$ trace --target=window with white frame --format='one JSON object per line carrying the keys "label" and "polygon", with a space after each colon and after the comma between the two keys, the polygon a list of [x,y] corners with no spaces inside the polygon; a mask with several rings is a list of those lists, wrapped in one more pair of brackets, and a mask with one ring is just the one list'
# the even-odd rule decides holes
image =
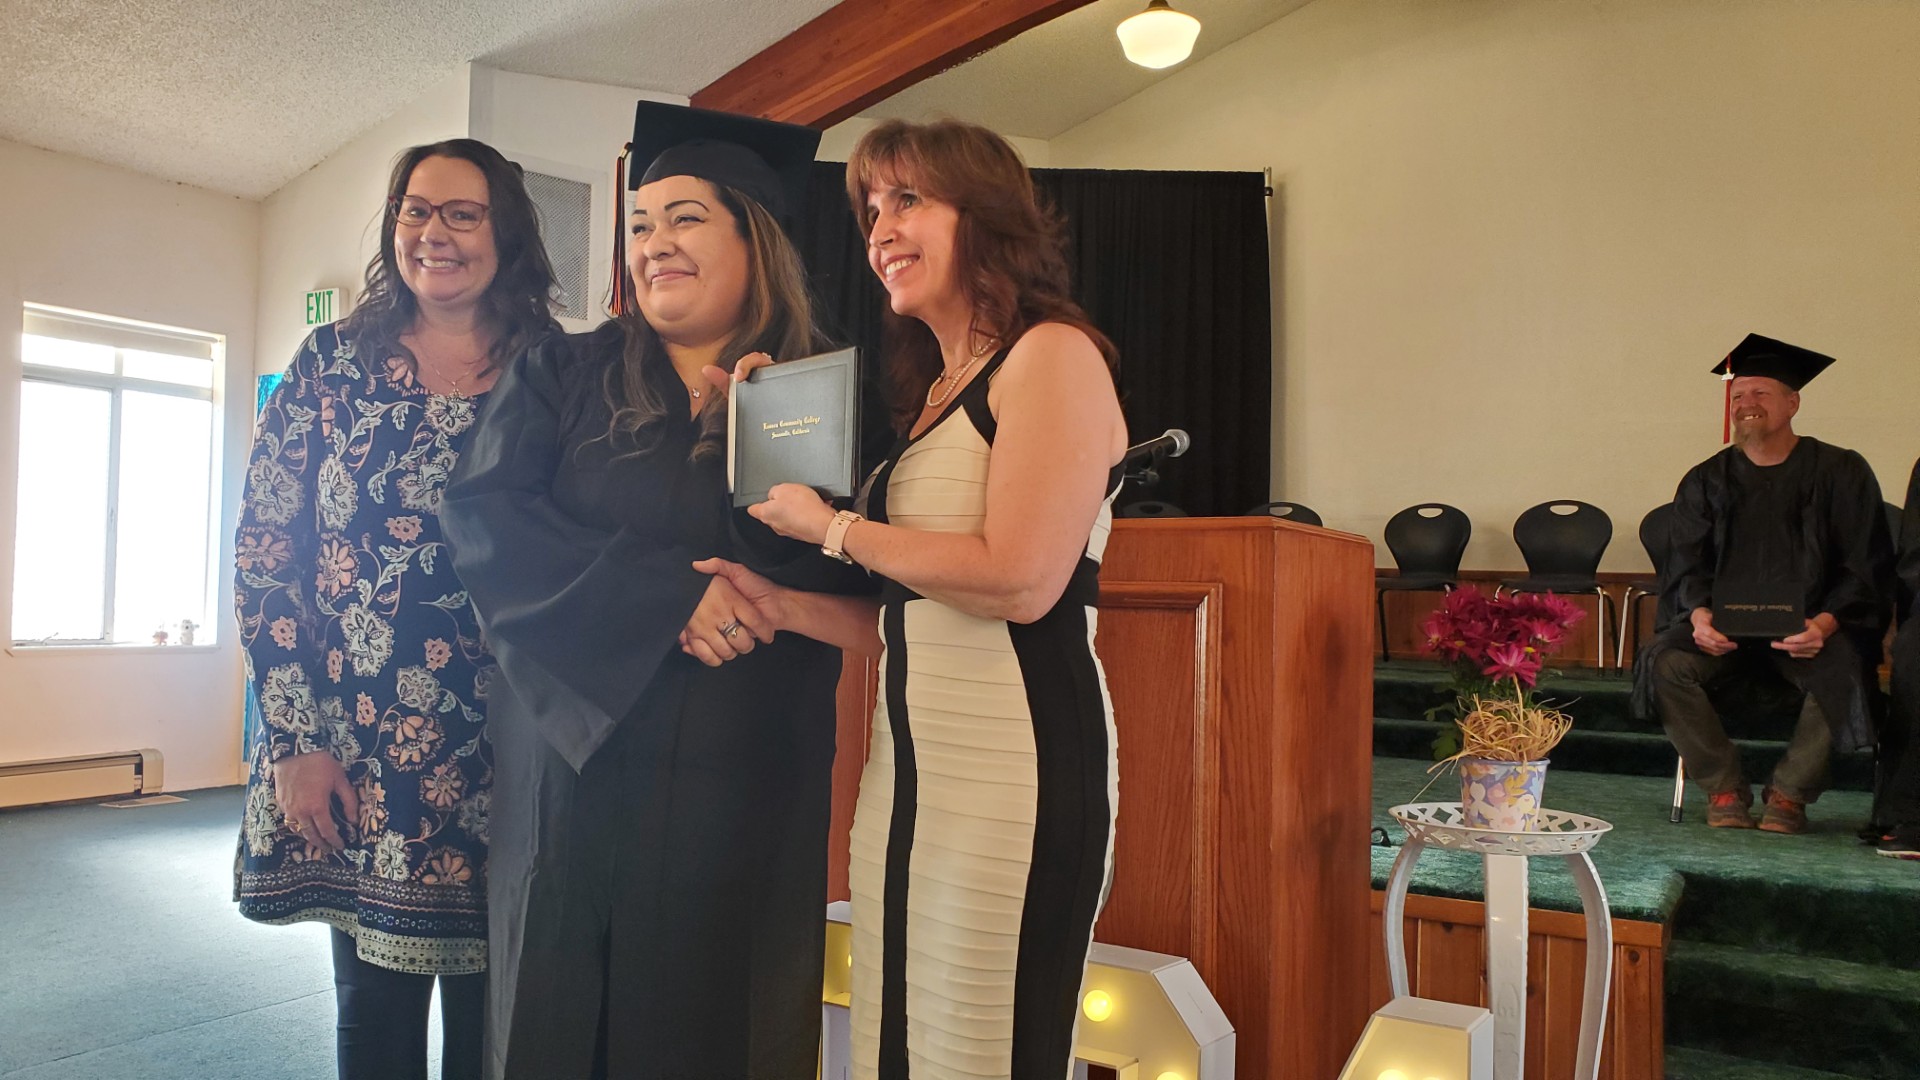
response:
{"label": "window with white frame", "polygon": [[224,357],[222,337],[31,304],[23,311],[21,411],[11,638],[22,645],[156,643],[161,630],[169,642],[211,643],[215,621],[210,616],[213,562],[217,554],[215,389]]}

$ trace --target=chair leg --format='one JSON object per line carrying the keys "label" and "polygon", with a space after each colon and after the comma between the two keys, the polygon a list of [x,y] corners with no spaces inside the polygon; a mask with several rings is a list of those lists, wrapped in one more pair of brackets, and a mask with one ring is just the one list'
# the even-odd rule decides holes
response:
{"label": "chair leg", "polygon": [[1384,607],[1384,591],[1376,587],[1376,603],[1382,660],[1390,661],[1390,654],[1388,640],[1386,615]]}
{"label": "chair leg", "polygon": [[1605,671],[1605,661],[1607,629],[1607,608],[1609,599],[1603,586],[1597,586],[1595,590],[1596,596],[1596,670]]}
{"label": "chair leg", "polygon": [[1616,670],[1624,670],[1625,643],[1627,638],[1629,613],[1633,610],[1633,600],[1639,591],[1636,586],[1629,584],[1623,594],[1616,637]]}
{"label": "chair leg", "polygon": [[1678,759],[1676,765],[1675,776],[1670,817],[1670,822],[1674,824],[1682,823],[1683,816],[1683,807],[1685,772],[1684,759]]}

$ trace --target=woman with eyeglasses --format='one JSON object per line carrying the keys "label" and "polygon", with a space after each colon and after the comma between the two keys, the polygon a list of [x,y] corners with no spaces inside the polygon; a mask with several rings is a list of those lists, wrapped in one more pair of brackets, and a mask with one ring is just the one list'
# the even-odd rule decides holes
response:
{"label": "woman with eyeglasses", "polygon": [[479,1077],[487,958],[486,873],[493,758],[485,732],[488,691],[496,670],[442,537],[441,497],[496,376],[509,362],[560,331],[551,314],[555,283],[519,169],[483,142],[458,139],[410,148],[395,161],[379,246],[352,314],[310,333],[259,416],[237,541],[237,605],[248,674],[265,723],[251,757],[234,887],[242,916],[264,923],[321,922],[330,925],[337,1006],[337,1062],[341,1080],[426,1080],[429,1001],[438,982],[444,1037],[441,1076],[449,1080]]}

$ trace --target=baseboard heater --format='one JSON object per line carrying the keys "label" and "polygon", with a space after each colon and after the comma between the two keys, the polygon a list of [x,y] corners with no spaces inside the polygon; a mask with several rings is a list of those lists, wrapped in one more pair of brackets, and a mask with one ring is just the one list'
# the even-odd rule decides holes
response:
{"label": "baseboard heater", "polygon": [[126,752],[12,763],[0,763],[0,808],[157,793],[163,789],[164,770],[161,752],[154,748]]}

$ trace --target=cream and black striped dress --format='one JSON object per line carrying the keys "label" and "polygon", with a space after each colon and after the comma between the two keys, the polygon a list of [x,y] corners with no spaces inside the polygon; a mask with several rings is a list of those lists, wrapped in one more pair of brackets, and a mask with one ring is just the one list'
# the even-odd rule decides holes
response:
{"label": "cream and black striped dress", "polygon": [[[1085,551],[1062,598],[1042,619],[1025,625],[969,615],[889,582],[882,593],[883,684],[852,832],[853,978],[853,1077],[871,1080],[1067,1077],[1076,1007],[1092,930],[1109,885],[1117,790],[1114,725],[1103,673],[1094,651],[1098,573],[1120,475],[1116,467]],[[981,534],[995,423],[986,403],[991,381],[1006,357],[1003,349],[923,434],[902,441],[872,483],[867,515],[874,520],[926,531]]]}

